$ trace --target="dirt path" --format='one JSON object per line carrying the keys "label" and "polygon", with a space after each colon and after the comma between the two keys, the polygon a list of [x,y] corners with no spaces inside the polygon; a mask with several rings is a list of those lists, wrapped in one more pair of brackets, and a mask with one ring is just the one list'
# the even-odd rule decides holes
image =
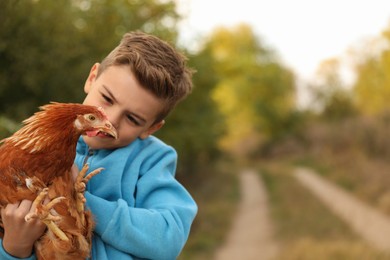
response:
{"label": "dirt path", "polygon": [[336,214],[352,227],[355,231],[358,234],[372,246],[377,249],[390,252],[390,218],[371,207],[363,203],[351,195],[308,169],[302,168],[297,168],[294,174],[296,178],[305,186],[310,190],[332,210]]}
{"label": "dirt path", "polygon": [[259,175],[255,171],[249,170],[245,170],[240,173],[241,192],[242,192],[241,200],[237,214],[234,219],[234,223],[225,243],[216,253],[215,260],[263,260],[267,260],[271,258],[276,254],[278,246],[272,239],[272,225],[269,217],[268,208],[268,200],[265,188]]}

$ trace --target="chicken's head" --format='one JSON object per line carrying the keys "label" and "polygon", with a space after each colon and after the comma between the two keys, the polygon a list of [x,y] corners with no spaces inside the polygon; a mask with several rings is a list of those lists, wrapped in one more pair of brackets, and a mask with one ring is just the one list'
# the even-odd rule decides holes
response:
{"label": "chicken's head", "polygon": [[108,119],[104,112],[103,108],[96,108],[88,113],[78,115],[75,121],[75,127],[82,132],[83,135],[94,136],[101,136],[108,137],[117,138],[117,132],[115,128]]}

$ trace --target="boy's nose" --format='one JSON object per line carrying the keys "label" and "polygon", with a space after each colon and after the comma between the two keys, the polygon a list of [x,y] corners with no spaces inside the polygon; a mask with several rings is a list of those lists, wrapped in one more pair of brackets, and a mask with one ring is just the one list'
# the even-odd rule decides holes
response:
{"label": "boy's nose", "polygon": [[117,129],[118,129],[119,123],[117,123],[118,121],[117,120],[113,120],[109,119],[109,120],[114,128]]}
{"label": "boy's nose", "polygon": [[120,116],[115,114],[114,112],[114,114],[110,114],[108,115],[108,119],[111,123],[114,128],[117,129],[118,129],[119,125]]}

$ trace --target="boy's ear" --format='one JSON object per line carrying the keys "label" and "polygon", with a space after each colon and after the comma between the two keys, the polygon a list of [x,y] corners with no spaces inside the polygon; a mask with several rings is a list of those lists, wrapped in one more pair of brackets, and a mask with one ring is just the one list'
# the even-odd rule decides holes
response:
{"label": "boy's ear", "polygon": [[97,76],[97,72],[100,65],[99,63],[95,63],[92,67],[89,74],[84,86],[84,91],[87,95],[88,94],[92,86],[92,84],[96,78]]}
{"label": "boy's ear", "polygon": [[160,129],[165,123],[165,121],[163,120],[159,121],[161,122],[156,123],[153,125],[148,129],[142,133],[141,133],[139,137],[142,139],[145,139]]}

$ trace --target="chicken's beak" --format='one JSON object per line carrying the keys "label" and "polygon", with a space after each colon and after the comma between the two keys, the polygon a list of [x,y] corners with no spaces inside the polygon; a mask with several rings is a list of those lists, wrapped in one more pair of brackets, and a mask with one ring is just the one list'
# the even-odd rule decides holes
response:
{"label": "chicken's beak", "polygon": [[102,125],[99,129],[99,131],[109,135],[116,139],[118,138],[118,135],[116,130],[114,126],[107,120],[103,122],[103,127]]}

